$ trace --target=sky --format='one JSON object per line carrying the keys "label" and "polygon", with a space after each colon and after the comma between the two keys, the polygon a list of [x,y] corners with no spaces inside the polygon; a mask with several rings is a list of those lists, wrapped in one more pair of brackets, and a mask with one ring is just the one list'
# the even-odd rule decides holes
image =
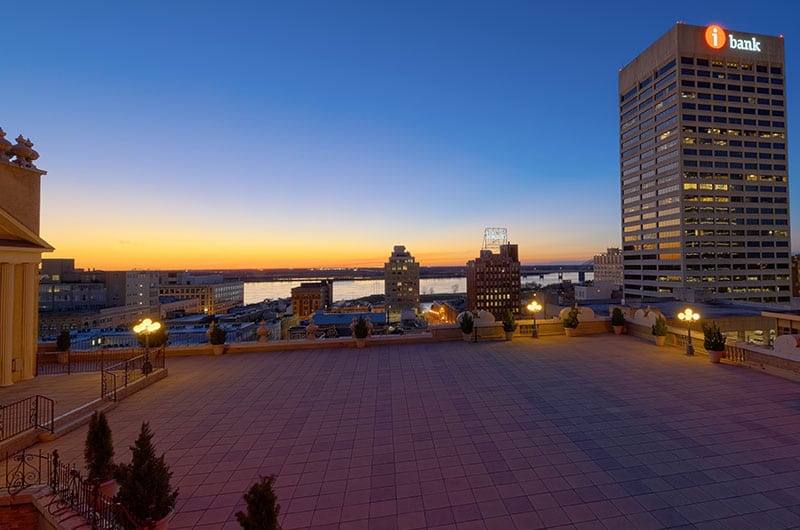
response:
{"label": "sky", "polygon": [[486,227],[505,227],[524,264],[584,262],[620,242],[618,71],[678,21],[704,26],[715,22],[728,29],[785,37],[791,204],[795,250],[800,248],[800,188],[791,184],[798,153],[792,126],[799,124],[800,16],[792,2],[714,1],[633,2],[435,1],[235,1],[27,1],[23,20],[6,20],[0,38],[6,58],[0,84],[0,124],[11,140],[21,133],[32,140],[40,156],[37,165],[49,173],[42,179],[41,236],[57,249],[44,257],[75,258],[78,267],[105,269],[190,269],[380,266],[396,245],[404,245],[422,265],[461,265],[478,255]]}

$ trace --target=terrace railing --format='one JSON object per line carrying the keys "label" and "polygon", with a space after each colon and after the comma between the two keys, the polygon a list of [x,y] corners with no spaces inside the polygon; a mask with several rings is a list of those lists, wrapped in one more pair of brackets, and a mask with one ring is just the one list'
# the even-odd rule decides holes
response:
{"label": "terrace railing", "polygon": [[145,353],[143,348],[104,349],[88,351],[77,351],[42,353],[37,353],[37,375],[50,375],[95,372],[101,372],[108,365],[118,363]]}
{"label": "terrace railing", "polygon": [[54,401],[44,396],[36,395],[5,405],[0,405],[0,442],[32,429],[43,429],[52,433],[54,429]]}
{"label": "terrace railing", "polygon": [[60,461],[57,449],[50,453],[40,451],[23,451],[10,455],[5,455],[5,488],[10,495],[15,495],[27,487],[48,485],[52,496],[46,507],[49,513],[57,517],[69,511],[78,515],[93,529],[143,530],[154,527],[152,523],[141,523],[131,516],[125,508],[100,492],[98,484],[89,482],[75,467],[66,465]]}
{"label": "terrace railing", "polygon": [[138,381],[147,377],[155,371],[165,368],[165,348],[161,347],[125,360],[105,366],[101,374],[101,398],[117,401],[119,391]]}

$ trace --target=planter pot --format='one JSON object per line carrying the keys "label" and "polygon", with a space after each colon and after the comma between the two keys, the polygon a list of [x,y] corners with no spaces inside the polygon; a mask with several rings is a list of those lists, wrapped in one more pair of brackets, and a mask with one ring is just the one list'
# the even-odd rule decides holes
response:
{"label": "planter pot", "polygon": [[506,331],[505,333],[505,337],[507,341],[511,341],[514,335],[514,331]]}
{"label": "planter pot", "polygon": [[173,514],[172,511],[163,518],[159,520],[154,522],[152,528],[154,530],[168,530],[168,524],[169,520]]}
{"label": "planter pot", "polygon": [[724,354],[724,350],[717,351],[715,350],[708,350],[709,360],[712,363],[720,363],[721,358]]}
{"label": "planter pot", "polygon": [[462,331],[462,337],[463,341],[467,342],[471,342],[473,339],[473,334],[471,333],[463,333]]}
{"label": "planter pot", "polygon": [[357,338],[355,339],[356,347],[359,348],[364,348],[366,344],[366,338]]}
{"label": "planter pot", "polygon": [[214,344],[216,345],[212,345],[212,348],[214,355],[218,356],[223,354],[225,349],[225,345],[223,344],[218,344],[220,345]]}
{"label": "planter pot", "polygon": [[566,337],[571,337],[576,335],[576,328],[569,328],[565,327],[564,329]]}
{"label": "planter pot", "polygon": [[102,495],[110,499],[112,499],[117,493],[119,489],[119,485],[115,479],[111,479],[104,482],[99,485],[99,490]]}
{"label": "planter pot", "polygon": [[662,336],[656,335],[655,337],[655,341],[657,345],[657,346],[661,347],[665,345],[666,337],[667,336]]}
{"label": "planter pot", "polygon": [[57,362],[60,364],[67,364],[69,360],[69,352],[58,352],[57,355]]}
{"label": "planter pot", "polygon": [[624,329],[624,326],[613,325],[612,328],[615,335],[621,335]]}

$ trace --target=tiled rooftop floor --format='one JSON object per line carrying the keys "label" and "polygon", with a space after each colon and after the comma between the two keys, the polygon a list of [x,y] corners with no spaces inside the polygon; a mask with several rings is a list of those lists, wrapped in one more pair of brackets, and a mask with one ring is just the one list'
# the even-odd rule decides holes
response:
{"label": "tiled rooftop floor", "polygon": [[[544,528],[800,528],[800,384],[739,367],[709,364],[705,355],[687,359],[675,348],[660,348],[632,337],[603,336],[516,338],[513,342],[447,343],[205,357],[168,359],[169,377],[124,401],[109,414],[118,461],[126,461],[142,420],[151,420],[157,451],[166,453],[181,493],[170,528],[239,528],[233,514],[244,507],[242,495],[260,474],[275,474],[283,529]],[[64,460],[81,463],[85,428],[40,447],[57,447]],[[61,376],[58,384],[69,385],[69,377]]]}

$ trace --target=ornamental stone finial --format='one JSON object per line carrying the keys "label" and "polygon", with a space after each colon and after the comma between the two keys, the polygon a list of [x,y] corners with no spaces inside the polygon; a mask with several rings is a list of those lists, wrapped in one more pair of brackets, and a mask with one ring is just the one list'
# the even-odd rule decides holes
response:
{"label": "ornamental stone finial", "polygon": [[17,143],[10,148],[10,154],[16,158],[12,161],[23,168],[35,168],[33,161],[37,159],[39,155],[36,151],[32,149],[33,144],[30,140],[25,138],[21,134],[16,138]]}
{"label": "ornamental stone finial", "polygon": [[12,156],[10,152],[12,145],[5,137],[6,135],[5,131],[0,127],[0,161],[9,161]]}

